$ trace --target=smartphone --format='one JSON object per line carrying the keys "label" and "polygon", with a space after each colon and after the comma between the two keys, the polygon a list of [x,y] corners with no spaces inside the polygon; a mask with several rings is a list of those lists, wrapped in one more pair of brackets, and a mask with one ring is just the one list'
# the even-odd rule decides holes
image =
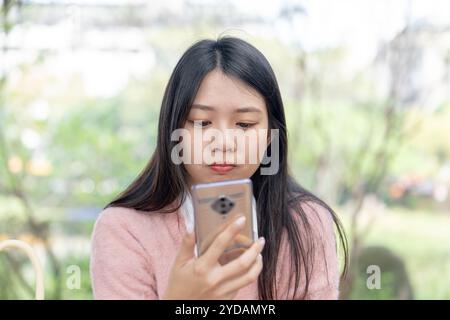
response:
{"label": "smartphone", "polygon": [[240,179],[238,180],[231,180],[209,183],[197,184],[192,186],[191,191],[194,209],[194,221],[196,240],[196,255],[200,256],[207,250],[214,240],[216,236],[235,220],[238,215],[243,215],[247,218],[244,227],[229,246],[225,250],[219,260],[220,265],[225,264],[239,256],[258,239],[258,232],[256,210],[253,198],[253,191],[251,179]]}

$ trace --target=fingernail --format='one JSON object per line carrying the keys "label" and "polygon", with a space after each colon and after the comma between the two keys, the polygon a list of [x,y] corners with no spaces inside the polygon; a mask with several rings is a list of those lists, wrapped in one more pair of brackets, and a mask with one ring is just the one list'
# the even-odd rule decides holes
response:
{"label": "fingernail", "polygon": [[239,226],[243,226],[245,222],[246,218],[245,216],[242,216],[238,218],[235,222],[236,225]]}
{"label": "fingernail", "polygon": [[265,243],[265,241],[264,237],[260,237],[258,240],[258,241],[262,247]]}

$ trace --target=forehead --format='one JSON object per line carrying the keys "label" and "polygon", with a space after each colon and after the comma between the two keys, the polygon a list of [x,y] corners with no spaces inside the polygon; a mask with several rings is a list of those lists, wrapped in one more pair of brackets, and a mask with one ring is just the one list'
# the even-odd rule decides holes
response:
{"label": "forehead", "polygon": [[224,74],[224,73],[216,69],[206,75],[202,82],[195,98],[193,104],[198,104],[212,106],[223,109],[233,109],[241,107],[251,106],[259,109],[266,114],[266,106],[263,96],[257,91],[241,80]]}

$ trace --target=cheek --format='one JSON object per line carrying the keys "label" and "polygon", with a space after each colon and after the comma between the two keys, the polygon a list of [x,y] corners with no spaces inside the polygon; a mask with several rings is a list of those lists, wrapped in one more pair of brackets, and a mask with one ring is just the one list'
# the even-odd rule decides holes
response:
{"label": "cheek", "polygon": [[256,133],[256,137],[252,139],[249,139],[249,148],[245,149],[246,159],[257,159],[256,163],[255,161],[250,161],[244,166],[242,174],[245,175],[245,178],[250,178],[258,169],[268,146],[268,138],[270,134],[270,130],[268,129],[268,125],[267,121],[263,121],[259,127],[255,129]]}
{"label": "cheek", "polygon": [[196,183],[199,181],[201,181],[202,175],[201,176],[201,171],[198,165],[188,164],[183,164],[183,165],[191,178],[192,178],[193,182]]}
{"label": "cheek", "polygon": [[255,129],[251,132],[246,133],[245,142],[245,149],[240,149],[239,152],[244,153],[247,159],[246,164],[252,165],[253,164],[259,165],[263,158],[263,156],[267,148],[268,144],[268,133],[269,135],[268,128],[261,128]]}
{"label": "cheek", "polygon": [[249,178],[258,170],[259,166],[259,164],[248,164],[241,168],[240,177],[238,178]]}
{"label": "cheek", "polygon": [[197,153],[197,157],[202,154],[202,150],[205,148],[205,143],[202,139],[201,135],[199,134],[194,135],[194,130],[191,128],[184,128],[186,131],[186,136],[183,137],[183,141],[181,143],[183,158],[188,164],[194,164],[196,160],[195,156]]}

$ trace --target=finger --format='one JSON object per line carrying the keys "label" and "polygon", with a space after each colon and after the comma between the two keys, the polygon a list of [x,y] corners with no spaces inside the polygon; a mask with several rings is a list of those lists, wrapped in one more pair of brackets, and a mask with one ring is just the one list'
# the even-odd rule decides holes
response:
{"label": "finger", "polygon": [[231,223],[220,233],[216,237],[210,246],[202,256],[197,260],[198,264],[207,269],[211,268],[218,263],[218,260],[225,250],[231,243],[234,238],[242,229],[245,224],[245,216],[239,216]]}
{"label": "finger", "polygon": [[263,268],[262,257],[260,254],[249,270],[244,274],[226,282],[224,282],[220,290],[226,294],[230,292],[238,290],[258,280],[258,277]]}
{"label": "finger", "polygon": [[181,246],[179,250],[176,258],[175,263],[178,267],[184,264],[188,261],[195,257],[194,251],[195,245],[195,235],[192,231],[192,233],[186,233],[185,237],[183,238]]}
{"label": "finger", "polygon": [[264,247],[265,242],[263,237],[261,237],[256,241],[254,242],[250,248],[249,248],[237,258],[226,264],[222,267],[220,272],[224,280],[231,279],[236,277],[248,271],[252,266],[255,262]]}
{"label": "finger", "polygon": [[224,296],[222,296],[221,300],[233,300],[237,295],[239,291],[240,290],[236,290],[236,291],[229,292]]}

